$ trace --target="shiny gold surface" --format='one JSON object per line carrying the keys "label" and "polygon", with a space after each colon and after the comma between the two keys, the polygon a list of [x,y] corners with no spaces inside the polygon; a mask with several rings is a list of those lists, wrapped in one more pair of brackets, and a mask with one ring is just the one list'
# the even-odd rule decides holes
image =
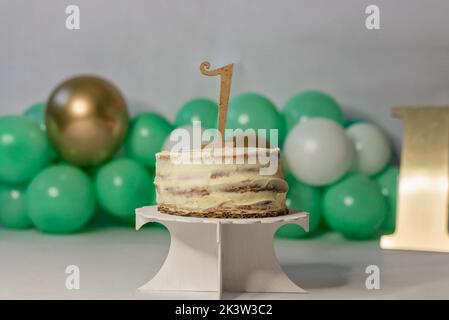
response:
{"label": "shiny gold surface", "polygon": [[395,233],[381,238],[381,248],[388,249],[433,251],[442,252],[449,252],[448,215],[449,167],[449,105],[439,107],[402,107],[393,109],[393,115],[400,117],[404,120],[404,130],[399,182],[399,187],[396,217],[396,228]]}
{"label": "shiny gold surface", "polygon": [[108,81],[92,76],[79,76],[63,82],[54,89],[49,98],[46,111],[46,124],[49,137],[55,147],[66,161],[79,166],[90,166],[100,164],[112,156],[122,144],[128,127],[128,113],[125,101],[118,89]]}
{"label": "shiny gold surface", "polygon": [[200,72],[205,75],[210,76],[215,76],[220,75],[220,91],[219,106],[218,121],[217,128],[221,135],[221,142],[223,147],[225,141],[225,130],[227,113],[232,79],[233,71],[233,64],[229,64],[219,68],[213,70],[209,70],[211,66],[208,61],[204,61],[200,66]]}

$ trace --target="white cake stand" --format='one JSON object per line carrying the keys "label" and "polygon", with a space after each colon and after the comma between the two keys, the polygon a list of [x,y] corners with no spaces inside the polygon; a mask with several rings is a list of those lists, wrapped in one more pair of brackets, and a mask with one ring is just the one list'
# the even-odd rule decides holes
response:
{"label": "white cake stand", "polygon": [[167,214],[159,212],[156,206],[148,206],[136,209],[136,230],[140,229],[144,224],[151,222],[159,222],[166,226],[171,236],[171,243],[167,258],[159,271],[154,278],[138,289],[144,291],[178,291],[213,292],[217,294],[217,298],[221,299],[224,292],[280,293],[304,293],[305,291],[290,280],[281,268],[275,255],[273,243],[273,237],[276,230],[283,224],[294,223],[308,231],[309,213],[295,211],[287,215],[277,217],[242,219],[228,219],[185,217]]}

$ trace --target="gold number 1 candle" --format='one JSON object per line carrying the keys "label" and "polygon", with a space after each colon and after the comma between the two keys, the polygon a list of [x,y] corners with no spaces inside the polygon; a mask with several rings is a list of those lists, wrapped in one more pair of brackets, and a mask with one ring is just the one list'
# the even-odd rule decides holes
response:
{"label": "gold number 1 candle", "polygon": [[220,89],[219,106],[218,121],[217,128],[221,135],[221,142],[223,146],[224,144],[225,135],[226,119],[229,99],[232,79],[233,69],[233,64],[229,64],[219,68],[213,70],[209,70],[211,66],[208,61],[204,61],[200,66],[200,70],[202,74],[209,76],[220,76]]}

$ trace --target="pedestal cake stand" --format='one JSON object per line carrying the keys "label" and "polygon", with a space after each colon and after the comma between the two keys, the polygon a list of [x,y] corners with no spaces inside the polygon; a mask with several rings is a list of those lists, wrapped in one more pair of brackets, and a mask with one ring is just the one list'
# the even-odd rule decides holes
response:
{"label": "pedestal cake stand", "polygon": [[165,262],[154,278],[140,288],[141,291],[176,291],[213,292],[217,294],[217,298],[221,299],[224,292],[281,293],[304,293],[305,291],[290,280],[281,268],[275,255],[273,243],[273,237],[276,230],[284,224],[295,223],[308,231],[309,213],[293,211],[290,214],[276,217],[241,219],[198,218],[172,215],[159,212],[156,206],[148,206],[136,209],[136,230],[140,229],[144,224],[151,222],[158,222],[166,226],[171,236],[170,248]]}

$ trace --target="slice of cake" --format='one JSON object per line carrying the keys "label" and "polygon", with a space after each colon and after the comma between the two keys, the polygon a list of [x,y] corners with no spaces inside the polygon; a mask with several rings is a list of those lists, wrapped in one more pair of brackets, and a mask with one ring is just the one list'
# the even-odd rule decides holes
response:
{"label": "slice of cake", "polygon": [[[222,153],[204,152],[204,150],[172,152],[166,151],[161,152],[156,155],[156,175],[155,180],[158,209],[162,212],[178,215],[200,217],[231,218],[245,218],[268,217],[287,214],[288,212],[285,202],[288,185],[284,179],[282,167],[278,149],[250,148],[224,148]],[[277,160],[275,166],[271,167],[273,163],[267,163],[266,158]],[[263,160],[257,156],[262,153],[266,156]]]}

